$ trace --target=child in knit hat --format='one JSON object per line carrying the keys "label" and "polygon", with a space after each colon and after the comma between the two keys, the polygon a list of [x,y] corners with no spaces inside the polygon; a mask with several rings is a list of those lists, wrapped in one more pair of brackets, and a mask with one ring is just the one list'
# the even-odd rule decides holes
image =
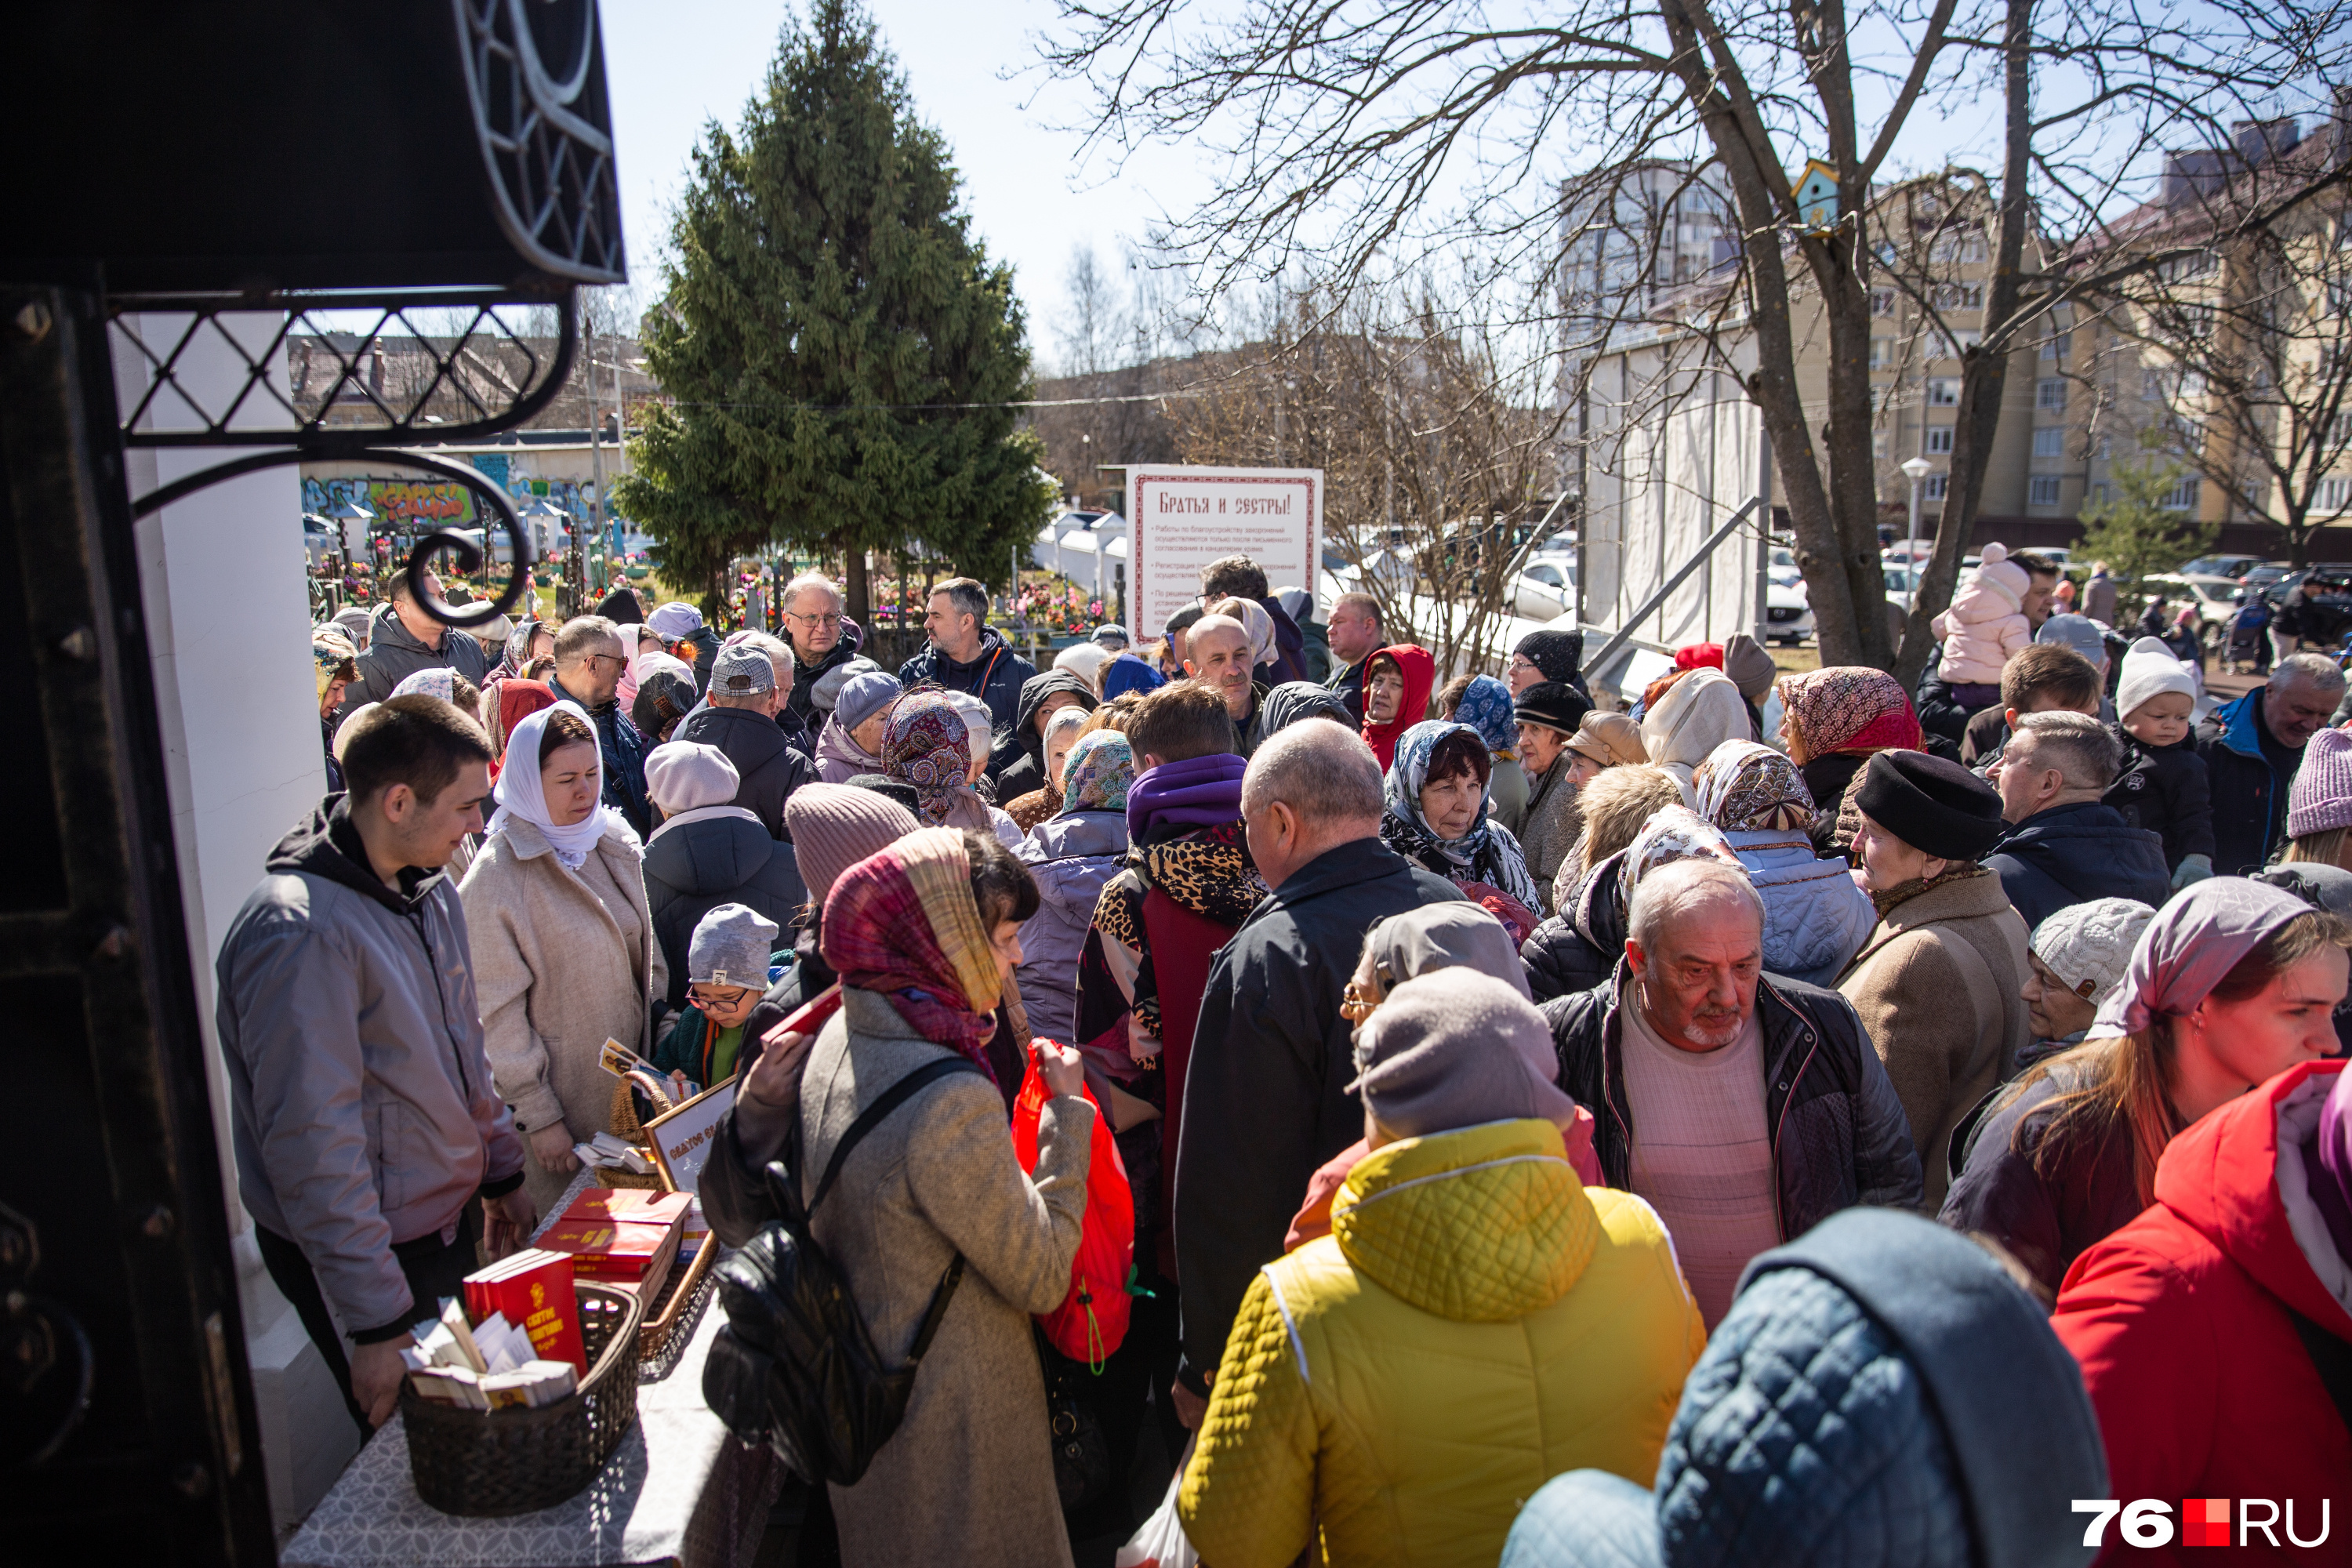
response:
{"label": "child in knit hat", "polygon": [[688,1005],[664,1037],[653,1057],[653,1066],[706,1088],[732,1077],[745,1042],[783,1019],[781,1010],[762,1001],[769,988],[772,956],[781,927],[743,904],[727,903],[709,910],[696,926],[689,948]]}
{"label": "child in knit hat", "polygon": [[1932,628],[1945,645],[1937,673],[1960,706],[1975,712],[1999,700],[2000,674],[2010,657],[2031,644],[2033,631],[2021,608],[2032,581],[2024,566],[2010,560],[2006,547],[1996,542],[1984,546],[1976,576],[1954,596],[1948,607],[1932,620]]}
{"label": "child in knit hat", "polygon": [[2114,731],[2124,750],[2125,767],[2102,798],[2132,826],[2161,836],[2175,889],[2212,875],[2214,832],[2206,763],[2196,749],[2190,729],[2198,691],[2197,677],[2160,639],[2144,636],[2134,642],[2122,661],[2115,700],[2120,721]]}

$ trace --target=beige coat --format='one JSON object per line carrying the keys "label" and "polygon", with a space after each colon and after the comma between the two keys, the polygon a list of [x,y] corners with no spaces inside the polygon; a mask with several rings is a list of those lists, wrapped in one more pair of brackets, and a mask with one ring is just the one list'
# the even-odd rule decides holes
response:
{"label": "beige coat", "polygon": [[1937,1214],[1949,1183],[1948,1147],[1954,1127],[2000,1081],[2031,1036],[2021,989],[2028,971],[2028,930],[1990,873],[1930,888],[1885,911],[1837,985],[1853,1005],[1887,1071],[1909,1121],[1925,1180],[1924,1212]]}
{"label": "beige coat", "polygon": [[[488,1053],[499,1089],[526,1136],[561,1120],[575,1142],[608,1128],[615,1079],[600,1066],[600,1049],[609,1037],[648,1058],[652,1053],[650,998],[667,994],[667,973],[647,910],[639,848],[620,833],[607,833],[578,871],[564,868],[535,826],[515,820],[483,843],[461,887]],[[571,1177],[545,1170],[527,1152],[527,1185],[542,1214],[562,1194]],[[616,921],[599,887],[630,917]]]}
{"label": "beige coat", "polygon": [[[1067,1293],[1083,1219],[1094,1110],[1086,1100],[1056,1097],[1044,1108],[1034,1178],[1021,1173],[1001,1096],[984,1077],[958,1073],[927,1086],[858,1143],[812,1223],[814,1237],[844,1271],[878,1352],[901,1364],[946,1268],[959,1251],[968,1267],[917,1376],[904,1420],[856,1486],[830,1489],[846,1568],[955,1563],[961,1568],[1022,1568],[1072,1561],[1053,1473],[1044,1387],[1029,1316],[1058,1307]],[[912,1069],[950,1053],[918,1036],[883,995],[845,988],[843,1007],[813,1045],[802,1083],[804,1199],[858,1112]]]}

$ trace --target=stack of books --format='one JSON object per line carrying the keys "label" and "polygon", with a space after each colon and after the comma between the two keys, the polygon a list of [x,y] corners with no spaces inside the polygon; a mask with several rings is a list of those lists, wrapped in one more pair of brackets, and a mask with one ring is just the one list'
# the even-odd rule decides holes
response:
{"label": "stack of books", "polygon": [[639,1174],[654,1174],[656,1168],[645,1152],[613,1132],[600,1131],[590,1141],[573,1145],[573,1152],[583,1163],[592,1168],[625,1171]]}
{"label": "stack of books", "polygon": [[627,1188],[585,1190],[540,1239],[541,1248],[571,1256],[574,1277],[634,1289],[649,1315],[657,1310],[660,1292],[677,1257],[691,1194]]}
{"label": "stack of books", "polygon": [[498,1314],[527,1332],[536,1357],[569,1363],[584,1378],[588,1368],[573,1284],[574,1266],[569,1254],[546,1248],[530,1248],[512,1255],[466,1278],[463,1284],[465,1306],[477,1321]]}
{"label": "stack of books", "polygon": [[578,1373],[570,1362],[538,1358],[530,1336],[499,1312],[471,1321],[462,1301],[445,1300],[439,1318],[417,1325],[417,1345],[401,1351],[410,1384],[419,1396],[435,1403],[487,1412],[503,1408],[546,1406],[572,1394],[578,1385]]}

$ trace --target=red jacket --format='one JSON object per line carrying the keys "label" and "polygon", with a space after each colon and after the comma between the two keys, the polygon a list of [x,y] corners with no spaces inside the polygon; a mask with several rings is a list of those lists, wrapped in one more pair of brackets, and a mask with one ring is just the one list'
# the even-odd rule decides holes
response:
{"label": "red jacket", "polygon": [[[2327,1292],[2293,1233],[2276,1177],[2281,1118],[2307,1130],[2345,1062],[2325,1061],[2300,1066],[2208,1115],[2173,1140],[2158,1163],[2154,1206],[2083,1254],[2066,1274],[2053,1326],[2080,1363],[2104,1433],[2115,1500],[2158,1499],[2171,1506],[2176,1536],[2158,1551],[2127,1546],[2111,1523],[2100,1564],[2200,1563],[2202,1553],[2180,1554],[2183,1499],[2231,1499],[2229,1545],[2237,1546],[2242,1500],[2265,1499],[2279,1504],[2275,1552],[2257,1529],[2228,1561],[2352,1564],[2352,1440],[2282,1301],[2331,1333],[2352,1342],[2352,1315]],[[2297,1551],[2287,1545],[2285,1503],[2294,1500],[2294,1532],[2306,1542],[2318,1535],[2321,1500],[2329,1501],[2329,1534],[2317,1550]],[[2299,1189],[2293,1198],[2326,1247],[2326,1226]]]}

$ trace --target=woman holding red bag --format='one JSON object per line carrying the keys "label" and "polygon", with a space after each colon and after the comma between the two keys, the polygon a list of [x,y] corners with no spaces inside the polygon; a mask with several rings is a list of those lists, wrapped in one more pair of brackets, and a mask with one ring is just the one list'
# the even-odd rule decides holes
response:
{"label": "woman holding red bag", "polygon": [[989,1048],[998,1003],[1021,956],[1018,929],[1039,901],[1026,869],[990,833],[932,827],[909,835],[840,876],[823,910],[822,953],[843,981],[842,1005],[812,1046],[800,1088],[804,1188],[861,1111],[909,1073],[948,1057],[971,1064],[928,1084],[857,1143],[812,1223],[814,1237],[845,1273],[877,1349],[902,1363],[938,1291],[952,1290],[900,1426],[856,1486],[829,1488],[845,1565],[1069,1563],[1048,1438],[1048,1414],[1030,1319],[1064,1306],[1080,1242],[1096,1115],[1074,1050],[1041,1042],[1034,1057],[1044,1090],[1034,1174],[1017,1161]]}

